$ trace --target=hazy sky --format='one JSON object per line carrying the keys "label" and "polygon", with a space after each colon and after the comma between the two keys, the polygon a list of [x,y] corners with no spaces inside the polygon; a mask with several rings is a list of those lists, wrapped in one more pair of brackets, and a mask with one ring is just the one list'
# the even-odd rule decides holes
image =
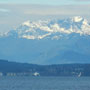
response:
{"label": "hazy sky", "polygon": [[0,3],[21,3],[19,4],[23,3],[26,4],[24,3],[28,4],[26,3],[33,4],[44,4],[48,5],[46,4],[53,5],[60,5],[73,4],[86,4],[90,3],[90,0],[0,0]]}
{"label": "hazy sky", "polygon": [[90,0],[0,0],[0,32],[5,31],[11,30],[12,29],[16,27],[23,22],[27,20],[46,19],[54,18],[65,18],[73,16],[82,16],[89,19],[90,21]]}

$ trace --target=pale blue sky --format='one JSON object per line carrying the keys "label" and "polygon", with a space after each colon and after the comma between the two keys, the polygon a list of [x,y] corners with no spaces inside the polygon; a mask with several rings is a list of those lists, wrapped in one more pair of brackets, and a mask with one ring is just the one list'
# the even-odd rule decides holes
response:
{"label": "pale blue sky", "polygon": [[90,21],[90,0],[0,0],[0,32],[4,31],[8,31],[13,29],[13,28],[18,26],[19,25],[23,22],[27,20],[39,19],[58,18],[62,18],[76,16],[82,16],[89,19]]}
{"label": "pale blue sky", "polygon": [[50,5],[65,5],[70,4],[68,5],[77,4],[90,4],[90,0],[0,0],[0,3],[13,3],[26,4],[39,4],[43,5],[41,4]]}

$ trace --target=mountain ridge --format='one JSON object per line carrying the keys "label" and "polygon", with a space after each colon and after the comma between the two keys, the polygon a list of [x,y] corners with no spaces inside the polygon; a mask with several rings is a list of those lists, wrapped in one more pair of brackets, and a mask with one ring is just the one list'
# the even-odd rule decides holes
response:
{"label": "mountain ridge", "polygon": [[[90,35],[90,23],[85,19],[79,16],[74,17],[61,20],[52,20],[54,19],[50,20],[45,20],[31,21],[27,21],[21,24],[19,27],[14,30],[12,30],[1,35],[4,36],[2,35],[10,36],[10,35],[21,38],[32,39],[42,39],[47,38],[56,39],[60,39],[63,35],[64,34],[68,34],[77,33],[77,34],[79,33],[81,35]],[[50,36],[54,35],[53,36],[53,37]]]}
{"label": "mountain ridge", "polygon": [[[89,36],[90,29],[89,27],[90,25],[87,20],[84,19],[80,17],[73,17],[75,18],[64,19],[64,22],[63,20],[49,21],[50,24],[47,24],[48,20],[47,22],[41,22],[41,25],[33,27],[32,26],[37,24],[37,22],[33,22],[27,27],[24,25],[26,24],[25,21],[23,26],[22,24],[15,30],[11,30],[11,31],[6,33],[0,37],[0,58],[13,61],[25,62],[29,63],[38,64],[51,64],[74,63],[90,63],[90,34]],[[52,29],[48,31],[47,32],[46,28],[42,29],[40,29],[41,27],[40,26],[46,27],[48,25],[49,28],[57,22],[61,24],[59,25],[62,25],[62,27],[67,28],[67,30],[64,30],[62,33],[61,29]],[[72,25],[74,29],[75,28],[72,33],[72,31],[68,30]],[[85,21],[83,26],[83,21]],[[69,31],[71,33],[66,33]],[[82,30],[82,26],[84,27]],[[77,27],[79,29],[76,29]],[[31,27],[33,28],[30,28]]]}

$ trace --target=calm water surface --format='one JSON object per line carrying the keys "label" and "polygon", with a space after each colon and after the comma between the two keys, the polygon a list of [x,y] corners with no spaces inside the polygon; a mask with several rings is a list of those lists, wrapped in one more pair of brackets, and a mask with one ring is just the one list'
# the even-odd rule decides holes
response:
{"label": "calm water surface", "polygon": [[0,90],[90,90],[90,77],[79,77],[81,78],[75,77],[0,77]]}

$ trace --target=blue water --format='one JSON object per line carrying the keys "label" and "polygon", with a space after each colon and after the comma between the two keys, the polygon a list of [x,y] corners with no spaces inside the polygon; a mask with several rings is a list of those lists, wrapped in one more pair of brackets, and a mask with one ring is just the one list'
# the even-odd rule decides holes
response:
{"label": "blue water", "polygon": [[0,90],[90,90],[90,77],[79,77],[81,78],[75,77],[19,77],[21,76],[16,77],[12,76],[14,77],[0,77]]}

